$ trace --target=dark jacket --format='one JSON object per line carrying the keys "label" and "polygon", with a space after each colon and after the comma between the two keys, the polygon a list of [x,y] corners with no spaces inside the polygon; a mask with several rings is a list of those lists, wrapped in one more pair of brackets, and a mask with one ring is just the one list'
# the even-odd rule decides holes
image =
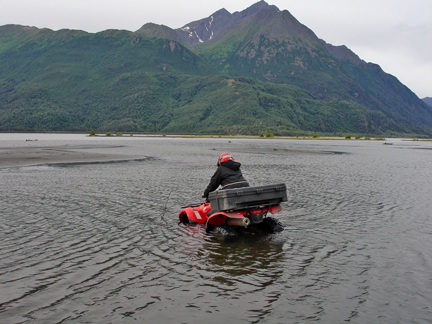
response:
{"label": "dark jacket", "polygon": [[243,187],[249,187],[249,185],[245,178],[244,178],[240,169],[241,163],[229,160],[224,162],[219,166],[214,174],[211,179],[209,184],[204,192],[203,197],[208,198],[209,193],[217,189],[220,184],[223,189],[227,189]]}

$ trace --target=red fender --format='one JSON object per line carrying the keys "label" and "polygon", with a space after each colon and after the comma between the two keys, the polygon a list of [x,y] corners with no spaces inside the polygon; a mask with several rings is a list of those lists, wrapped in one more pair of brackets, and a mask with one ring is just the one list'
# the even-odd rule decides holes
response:
{"label": "red fender", "polygon": [[188,207],[184,209],[179,213],[179,218],[187,217],[190,220],[197,223],[206,223],[207,219],[208,218],[204,215],[202,215],[197,211],[190,207]]}
{"label": "red fender", "polygon": [[269,208],[269,212],[272,214],[275,214],[281,211],[282,211],[282,207],[279,203],[278,205],[273,205]]}
{"label": "red fender", "polygon": [[179,218],[183,218],[186,217],[190,220],[194,222],[203,224],[207,222],[207,213],[210,209],[210,205],[205,203],[195,208],[191,207],[187,207],[182,210],[179,214]]}
{"label": "red fender", "polygon": [[220,212],[216,212],[213,214],[208,218],[208,222],[210,225],[217,226],[222,225],[226,223],[228,219],[243,219],[245,218],[243,214],[239,212],[229,212],[218,211]]}

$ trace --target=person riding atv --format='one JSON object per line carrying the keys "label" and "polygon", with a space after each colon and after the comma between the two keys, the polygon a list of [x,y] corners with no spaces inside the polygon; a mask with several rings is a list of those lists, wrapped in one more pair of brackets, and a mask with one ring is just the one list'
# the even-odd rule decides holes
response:
{"label": "person riding atv", "polygon": [[[207,199],[204,203],[192,204],[183,207],[179,214],[180,221],[189,224],[205,224],[206,228],[206,232],[215,232],[228,237],[234,236],[245,231],[257,233],[274,233],[282,231],[284,228],[280,221],[267,214],[276,214],[282,211],[281,203],[287,201],[287,192],[286,185],[283,183],[250,187],[248,181],[244,178],[240,169],[241,164],[235,161],[232,155],[228,153],[223,153],[218,159],[217,168],[202,196]],[[220,184],[222,188],[217,190]]]}
{"label": "person riding atv", "polygon": [[220,185],[222,190],[225,189],[231,189],[245,187],[249,187],[248,181],[244,178],[240,169],[241,163],[235,161],[232,155],[228,153],[224,153],[219,156],[217,163],[217,168],[214,174],[211,178],[210,182],[201,197],[208,199],[209,193],[217,189]]}

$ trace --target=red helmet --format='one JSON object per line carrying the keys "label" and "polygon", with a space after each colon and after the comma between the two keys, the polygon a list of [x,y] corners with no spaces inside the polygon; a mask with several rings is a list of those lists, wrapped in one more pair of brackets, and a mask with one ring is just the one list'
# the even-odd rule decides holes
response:
{"label": "red helmet", "polygon": [[222,165],[220,164],[222,163],[229,160],[235,161],[232,155],[228,153],[223,153],[223,155],[222,153],[218,159],[217,167],[218,166]]}

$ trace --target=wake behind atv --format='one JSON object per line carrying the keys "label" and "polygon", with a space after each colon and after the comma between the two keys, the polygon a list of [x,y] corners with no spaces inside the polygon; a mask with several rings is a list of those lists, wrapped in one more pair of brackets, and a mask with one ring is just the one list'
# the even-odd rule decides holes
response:
{"label": "wake behind atv", "polygon": [[286,184],[271,185],[220,190],[213,191],[209,195],[209,201],[199,204],[186,206],[179,214],[179,219],[193,223],[206,224],[206,232],[216,230],[226,235],[234,234],[237,229],[256,229],[268,232],[277,232],[283,230],[283,226],[277,219],[267,216],[268,213],[275,214],[282,210],[281,202],[287,201]]}

